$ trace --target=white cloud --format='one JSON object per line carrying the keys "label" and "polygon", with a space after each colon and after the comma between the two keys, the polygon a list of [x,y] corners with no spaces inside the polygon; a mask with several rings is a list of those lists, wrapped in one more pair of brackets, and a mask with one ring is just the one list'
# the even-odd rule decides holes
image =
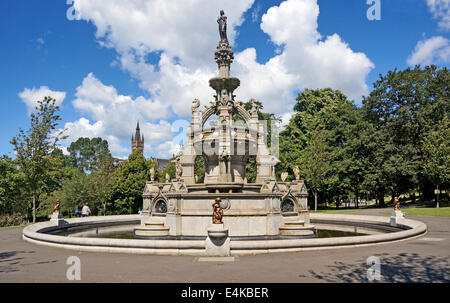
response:
{"label": "white cloud", "polygon": [[[76,90],[76,98],[72,103],[75,108],[92,119],[95,123],[84,117],[74,122],[69,122],[65,124],[69,138],[63,143],[68,144],[76,140],[81,137],[101,137],[108,140],[111,152],[115,155],[130,152],[131,141],[131,136],[134,132],[136,127],[136,122],[140,120],[141,133],[145,134],[145,142],[148,144],[154,144],[172,138],[172,131],[170,123],[160,119],[158,123],[144,122],[149,119],[153,120],[167,115],[166,109],[159,103],[140,97],[134,99],[129,96],[120,95],[114,87],[105,85],[91,73],[84,78],[81,85]],[[121,146],[121,142],[127,142],[125,146]]]}
{"label": "white cloud", "polygon": [[181,150],[181,146],[173,143],[172,141],[168,141],[158,145],[157,150],[157,154],[162,158],[170,159],[173,155],[177,155],[180,151]]}
{"label": "white cloud", "polygon": [[439,27],[443,30],[446,31],[450,30],[450,1],[448,0],[427,0],[427,4],[430,11],[435,19],[439,20],[438,23]]}
{"label": "white cloud", "polygon": [[351,98],[359,100],[361,96],[368,93],[368,87],[365,82],[368,74],[375,66],[365,54],[353,52],[347,43],[343,42],[338,34],[334,34],[323,39],[318,31],[318,23],[319,7],[316,0],[288,0],[275,7],[270,8],[262,18],[261,29],[269,35],[274,43],[285,47],[279,57],[279,62],[289,74],[297,76],[298,80],[292,89],[315,88],[329,87],[341,90]]}
{"label": "white cloud", "polygon": [[413,65],[420,64],[422,65],[437,64],[441,63],[446,64],[450,62],[450,40],[445,38],[441,36],[438,36],[427,39],[418,42],[413,52],[407,60],[408,65]]}
{"label": "white cloud", "polygon": [[170,57],[177,57],[182,59],[184,63],[190,66],[204,64],[204,58],[217,44],[219,37],[217,26],[213,26],[216,22],[220,10],[226,8],[226,14],[228,18],[229,39],[233,42],[236,34],[232,27],[242,24],[242,14],[252,6],[254,0],[242,0],[231,3],[226,0],[211,1],[207,0],[184,1],[170,0],[136,0],[132,1],[112,0],[107,1],[99,0],[76,0],[74,6],[79,13],[82,19],[93,22],[97,29],[96,36],[108,46],[116,48],[120,53],[125,53],[131,49],[139,55],[144,55],[153,51],[163,51]]}
{"label": "white cloud", "polygon": [[56,100],[55,104],[58,106],[61,106],[66,96],[66,92],[58,91],[53,91],[46,86],[42,86],[39,88],[34,88],[30,89],[26,88],[21,92],[18,95],[23,103],[27,106],[28,115],[29,114],[34,111],[37,105],[38,105],[38,101],[42,101],[45,97],[50,96]]}
{"label": "white cloud", "polygon": [[[80,13],[81,19],[93,23],[97,29],[96,36],[101,45],[116,49],[118,56],[114,62],[138,80],[140,87],[150,93],[151,98],[140,97],[136,98],[119,94],[113,86],[105,85],[91,73],[77,89],[76,98],[73,102],[74,107],[88,116],[89,120],[76,122],[77,135],[90,134],[101,124],[101,136],[112,136],[120,142],[128,142],[137,120],[140,120],[146,143],[145,150],[158,155],[166,154],[170,156],[179,144],[171,140],[172,131],[165,119],[176,117],[190,118],[190,108],[193,98],[200,98],[203,105],[208,104],[214,92],[208,85],[208,80],[217,74],[217,67],[213,59],[213,53],[219,40],[216,20],[221,9],[225,8],[228,19],[228,37],[232,45],[238,33],[235,27],[243,23],[243,14],[253,6],[253,0],[236,1],[231,3],[225,0],[214,1],[206,0],[183,1],[142,0],[126,1],[75,0],[75,7]],[[292,113],[292,107],[295,101],[294,91],[309,88],[329,87],[341,90],[351,98],[358,99],[369,91],[365,82],[368,73],[375,67],[365,54],[355,52],[336,34],[323,38],[318,31],[319,7],[316,0],[288,0],[269,9],[261,18],[261,28],[276,46],[278,51],[264,64],[257,62],[257,49],[249,48],[235,54],[235,61],[232,66],[232,74],[241,79],[241,85],[236,92],[237,100],[244,101],[255,98],[262,102],[265,110],[283,116],[285,122]],[[120,143],[115,150],[125,152]],[[259,8],[255,7],[253,13],[259,15]]]}
{"label": "white cloud", "polygon": [[[233,2],[200,0],[191,2],[155,1],[136,0],[126,3],[116,0],[106,2],[78,0],[74,5],[81,14],[81,18],[92,22],[97,28],[97,37],[103,45],[114,48],[118,51],[121,67],[141,82],[140,86],[151,93],[155,100],[169,108],[178,116],[189,117],[189,104],[193,98],[210,101],[213,93],[208,86],[207,80],[217,73],[212,54],[219,39],[216,21],[220,9],[225,7],[228,18],[228,35],[232,44],[237,34],[235,27],[243,22],[243,14],[253,5],[253,0]],[[264,65],[257,63],[252,49],[245,50],[240,54],[236,54],[236,62],[231,69],[241,80],[242,85],[237,93],[239,97],[247,100],[251,97],[258,97],[269,108],[283,114],[286,110],[285,106],[292,107],[293,98],[292,90],[308,87],[330,87],[342,90],[352,98],[358,99],[369,90],[364,81],[374,64],[362,53],[355,53],[336,33],[322,41],[317,22],[319,13],[319,7],[316,0],[289,0],[269,9],[262,17],[261,29],[269,35],[272,41],[284,49]],[[156,52],[161,56],[157,64],[149,64],[146,57]],[[269,85],[261,89],[261,81]]]}

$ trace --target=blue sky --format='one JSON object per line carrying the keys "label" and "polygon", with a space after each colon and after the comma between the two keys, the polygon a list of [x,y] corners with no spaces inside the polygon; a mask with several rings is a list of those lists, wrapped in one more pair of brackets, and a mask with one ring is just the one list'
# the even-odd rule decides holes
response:
{"label": "blue sky", "polygon": [[[3,43],[0,49],[0,100],[2,107],[0,142],[0,154],[14,155],[9,140],[18,133],[19,127],[27,129],[29,124],[29,111],[34,97],[46,89],[61,95],[61,127],[69,128],[70,139],[62,144],[67,145],[81,136],[100,136],[108,140],[114,155],[124,157],[129,154],[131,134],[138,118],[146,138],[146,156],[167,157],[178,148],[172,123],[181,119],[189,120],[190,102],[200,96],[203,104],[208,104],[214,92],[207,86],[207,79],[217,71],[212,55],[218,39],[216,17],[223,8],[229,19],[229,31],[236,57],[231,70],[241,78],[241,87],[235,93],[245,101],[253,96],[262,101],[267,109],[287,118],[291,115],[296,92],[306,87],[331,87],[342,90],[358,103],[362,95],[368,93],[379,74],[395,68],[402,69],[417,63],[448,66],[450,58],[449,31],[449,0],[381,0],[381,20],[368,21],[366,13],[370,6],[363,0],[297,0],[277,1],[247,0],[232,4],[227,1],[193,1],[191,7],[174,2],[170,4],[170,9],[155,6],[154,1],[142,1],[142,6],[128,4],[124,1],[74,1],[74,5],[81,13],[81,20],[69,20],[66,15],[70,7],[65,0],[23,1],[0,1],[0,38]],[[122,13],[117,15],[114,5]]]}

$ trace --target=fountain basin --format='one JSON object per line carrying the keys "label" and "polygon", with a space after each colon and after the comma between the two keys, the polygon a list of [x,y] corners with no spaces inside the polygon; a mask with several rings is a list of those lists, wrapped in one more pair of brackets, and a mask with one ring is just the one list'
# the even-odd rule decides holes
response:
{"label": "fountain basin", "polygon": [[[118,253],[168,255],[182,255],[205,256],[205,238],[189,240],[177,239],[148,239],[144,240],[136,239],[83,238],[79,237],[71,237],[52,234],[53,233],[75,228],[95,228],[99,226],[139,225],[142,215],[125,215],[123,216],[111,216],[68,219],[62,228],[53,222],[43,222],[30,225],[23,229],[23,239],[31,243],[59,248],[83,251]],[[369,229],[383,228],[392,232],[358,236],[323,238],[281,239],[268,240],[264,239],[258,240],[258,238],[234,240],[231,236],[230,247],[230,255],[241,255],[261,253],[291,252],[296,251],[350,247],[365,245],[372,245],[410,239],[425,234],[428,226],[419,221],[404,218],[394,229],[390,226],[389,217],[333,214],[319,214],[311,213],[311,222],[318,226],[322,224],[350,229],[358,228]]]}

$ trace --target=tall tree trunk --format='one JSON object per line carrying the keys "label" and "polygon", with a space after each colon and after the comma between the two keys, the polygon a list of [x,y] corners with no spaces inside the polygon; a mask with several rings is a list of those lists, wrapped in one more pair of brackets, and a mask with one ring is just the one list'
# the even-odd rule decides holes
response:
{"label": "tall tree trunk", "polygon": [[384,193],[380,192],[379,191],[378,196],[380,206],[384,206],[385,205],[384,198]]}
{"label": "tall tree trunk", "polygon": [[33,224],[36,223],[36,198],[34,190],[32,195],[33,203],[33,209],[32,213],[33,217]]}
{"label": "tall tree trunk", "polygon": [[317,212],[317,193],[314,193],[315,207],[315,212]]}
{"label": "tall tree trunk", "polygon": [[436,191],[437,189],[436,194],[436,208],[439,208],[439,186],[436,186]]}

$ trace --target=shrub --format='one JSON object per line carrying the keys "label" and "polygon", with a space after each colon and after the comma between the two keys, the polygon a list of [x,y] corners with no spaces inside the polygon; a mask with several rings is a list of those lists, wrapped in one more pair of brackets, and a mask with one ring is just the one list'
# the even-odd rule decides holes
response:
{"label": "shrub", "polygon": [[4,214],[0,216],[0,227],[4,227],[21,225],[24,223],[24,219],[20,214],[16,214],[10,215],[8,214]]}

